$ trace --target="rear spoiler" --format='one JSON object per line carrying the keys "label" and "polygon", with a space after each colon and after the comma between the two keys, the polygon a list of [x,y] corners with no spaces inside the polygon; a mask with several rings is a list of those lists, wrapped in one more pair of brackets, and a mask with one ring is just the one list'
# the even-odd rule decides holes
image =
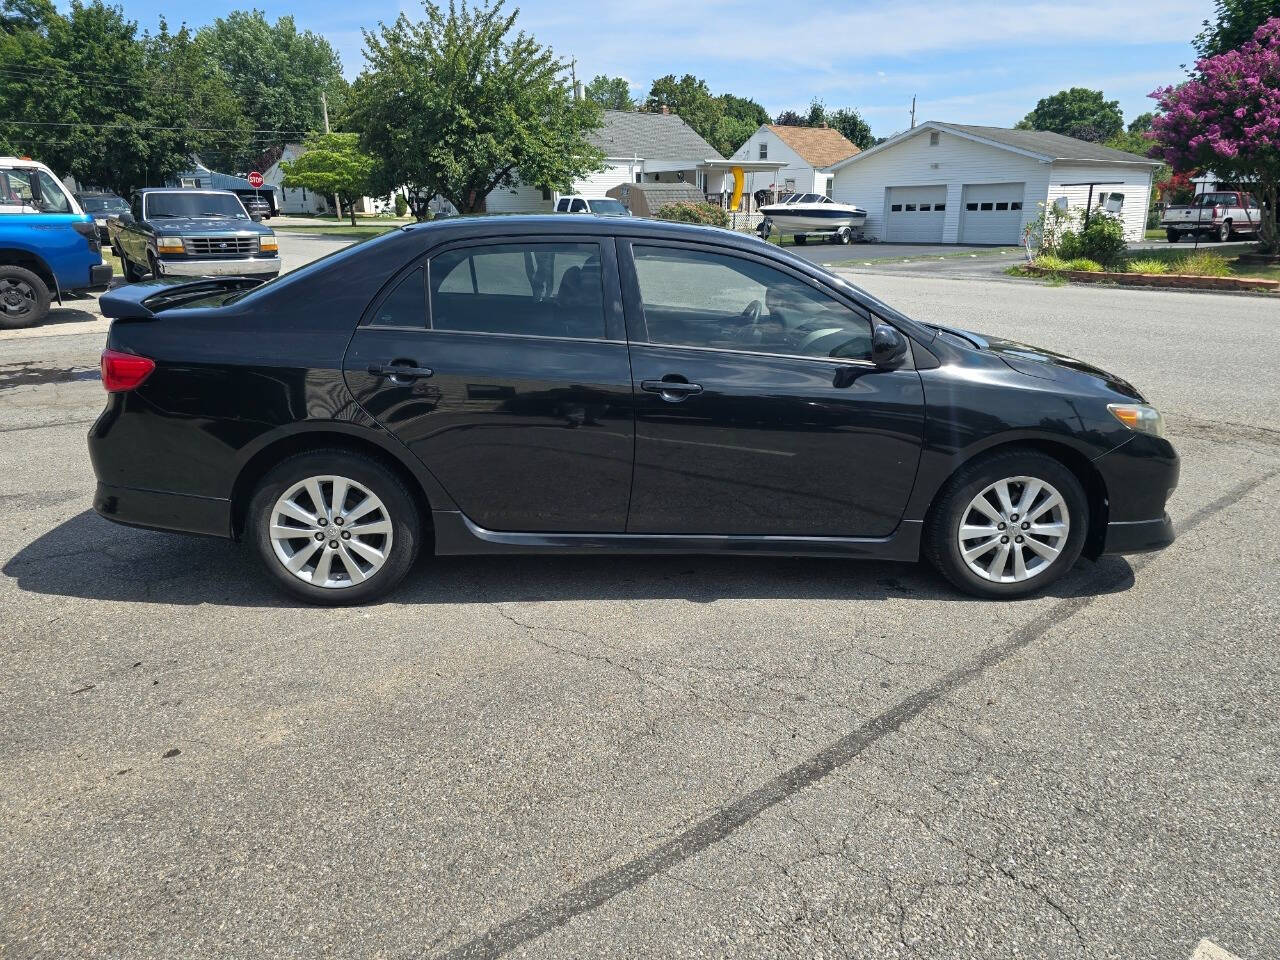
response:
{"label": "rear spoiler", "polygon": [[99,303],[102,315],[115,319],[154,319],[158,313],[222,293],[229,294],[254,288],[264,283],[264,278],[242,277],[218,277],[189,280],[160,278],[116,287],[101,296]]}

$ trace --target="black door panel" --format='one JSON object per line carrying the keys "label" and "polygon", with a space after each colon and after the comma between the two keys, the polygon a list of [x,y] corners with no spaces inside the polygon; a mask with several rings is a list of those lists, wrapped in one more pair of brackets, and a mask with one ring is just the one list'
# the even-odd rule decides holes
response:
{"label": "black door panel", "polygon": [[[602,341],[575,341],[364,327],[358,329],[343,362],[346,382],[364,409],[412,450],[474,522],[489,529],[504,531],[621,532],[624,528],[630,487],[634,436],[630,368],[625,344]],[[392,363],[431,370],[431,376],[402,377],[381,372]]]}
{"label": "black door panel", "polygon": [[628,532],[689,534],[882,536],[892,532],[902,515],[915,477],[923,429],[923,391],[915,370],[888,371],[838,362],[632,344],[632,364],[636,384],[676,377],[702,389],[671,402],[660,392],[638,391],[636,462]]}

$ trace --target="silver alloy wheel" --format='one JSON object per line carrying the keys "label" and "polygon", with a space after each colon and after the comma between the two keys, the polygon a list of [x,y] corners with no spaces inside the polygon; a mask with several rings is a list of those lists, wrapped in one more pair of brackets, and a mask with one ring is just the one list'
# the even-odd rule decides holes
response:
{"label": "silver alloy wheel", "polygon": [[1058,490],[1043,480],[1026,476],[1006,478],[991,484],[974,497],[962,515],[957,535],[961,556],[970,570],[985,580],[1001,583],[1021,582],[1040,575],[1056,561],[1066,544],[1070,528],[1070,517],[1066,502]]}
{"label": "silver alloy wheel", "polygon": [[290,573],[313,586],[334,589],[346,588],[367,580],[381,569],[389,556],[393,540],[391,517],[383,502],[365,486],[345,477],[325,475],[311,477],[294,484],[279,497],[270,514],[270,538],[276,556]]}

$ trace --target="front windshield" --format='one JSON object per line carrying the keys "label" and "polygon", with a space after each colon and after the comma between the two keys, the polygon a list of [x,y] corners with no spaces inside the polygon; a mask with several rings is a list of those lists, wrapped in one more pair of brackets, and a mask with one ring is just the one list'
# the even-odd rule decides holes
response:
{"label": "front windshield", "polygon": [[818,201],[820,195],[814,194],[805,194],[800,198],[799,202],[804,203],[813,203]]}
{"label": "front windshield", "polygon": [[80,203],[86,213],[117,213],[127,211],[129,206],[122,198],[111,195],[89,195],[80,197]]}
{"label": "front windshield", "polygon": [[237,197],[231,194],[186,191],[147,193],[145,203],[145,219],[212,217],[216,218],[251,219]]}
{"label": "front windshield", "polygon": [[591,200],[590,204],[592,212],[597,214],[612,215],[627,215],[629,211],[620,201],[614,200]]}

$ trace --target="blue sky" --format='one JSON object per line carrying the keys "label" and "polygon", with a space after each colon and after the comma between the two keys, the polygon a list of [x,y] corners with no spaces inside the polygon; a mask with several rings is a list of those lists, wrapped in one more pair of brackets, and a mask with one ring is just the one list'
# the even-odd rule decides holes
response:
{"label": "blue sky", "polygon": [[[880,137],[906,128],[912,95],[918,96],[917,118],[1008,126],[1020,119],[1040,97],[1071,85],[1098,88],[1120,103],[1127,119],[1152,107],[1146,95],[1157,86],[1177,81],[1194,56],[1189,42],[1212,9],[1211,0],[1163,0],[1159,5],[1111,0],[1076,2],[999,2],[983,0],[877,2],[745,2],[741,0],[601,0],[591,3],[523,0],[518,24],[564,58],[576,58],[580,79],[600,73],[624,76],[642,97],[654,76],[691,72],[707,80],[714,93],[729,92],[759,100],[772,114],[789,107],[802,110],[817,95],[830,107],[855,106]],[[421,9],[414,3],[312,1],[259,3],[271,19],[292,12],[300,26],[324,34],[342,55],[349,79],[358,74],[363,62],[361,28],[394,19],[401,9],[413,16]],[[174,21],[179,15],[162,3],[121,0],[128,15],[151,27],[163,11]],[[204,2],[183,12],[195,27],[245,3]]]}

